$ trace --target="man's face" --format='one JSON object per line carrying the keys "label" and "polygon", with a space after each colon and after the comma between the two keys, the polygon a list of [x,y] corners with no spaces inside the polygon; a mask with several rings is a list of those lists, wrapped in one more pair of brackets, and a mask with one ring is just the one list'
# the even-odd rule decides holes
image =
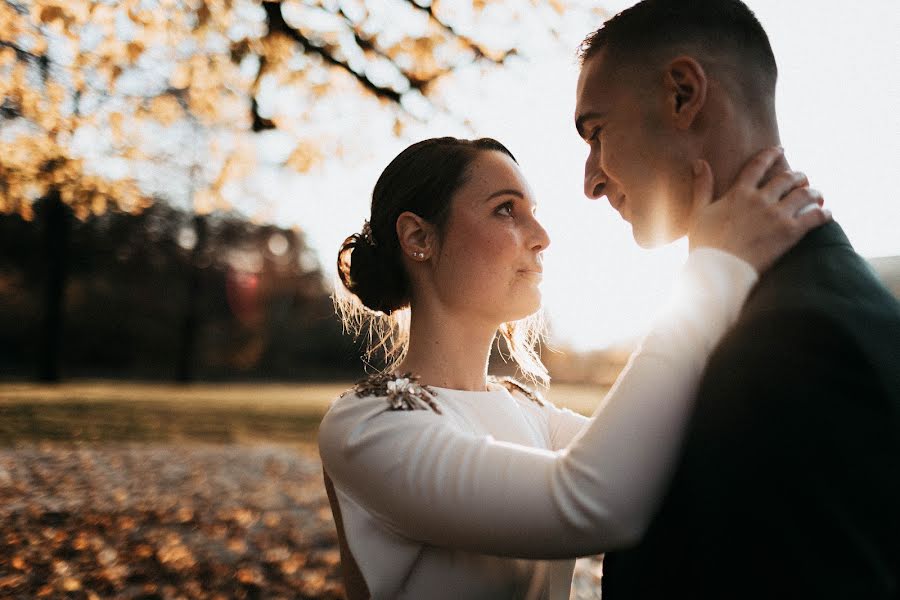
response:
{"label": "man's face", "polygon": [[618,75],[602,50],[584,63],[578,80],[575,119],[579,135],[588,143],[590,150],[585,164],[584,193],[590,199],[606,197],[610,203],[632,227],[634,239],[641,247],[651,247],[671,241],[686,234],[690,209],[691,187],[690,171],[686,161],[678,157],[679,143],[677,132],[666,123],[664,91],[660,81],[655,85],[653,75],[643,76],[636,74]]}

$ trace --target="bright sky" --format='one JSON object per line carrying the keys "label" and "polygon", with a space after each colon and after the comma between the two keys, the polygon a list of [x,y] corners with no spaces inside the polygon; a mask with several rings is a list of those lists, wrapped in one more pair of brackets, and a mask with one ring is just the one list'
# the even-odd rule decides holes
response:
{"label": "bright sky", "polygon": [[[860,4],[834,0],[748,0],[769,35],[780,70],[777,104],[783,144],[792,167],[807,172],[813,186],[823,191],[827,204],[863,256],[900,255],[900,206],[893,188],[900,156],[900,70],[897,65],[900,6],[895,0],[868,0]],[[463,89],[453,95],[454,111],[469,118],[477,134],[501,139],[515,154],[539,201],[539,215],[553,240],[545,261],[544,296],[555,343],[581,350],[601,348],[641,335],[656,308],[666,300],[674,274],[685,257],[684,241],[653,251],[640,250],[632,241],[630,229],[604,201],[590,202],[582,194],[582,170],[587,148],[574,132],[573,117],[576,71],[572,51],[498,73],[479,84],[478,94]],[[410,140],[387,140],[362,164],[350,169],[338,164],[326,166],[320,177],[297,179],[298,194],[313,201],[296,203],[279,216],[302,224],[326,269],[333,273],[335,253],[344,237],[358,230],[368,215],[371,189],[383,167],[406,145],[422,137],[461,133],[441,124],[427,124]],[[615,12],[633,3],[607,0],[601,5]],[[584,35],[600,23],[585,23]]]}

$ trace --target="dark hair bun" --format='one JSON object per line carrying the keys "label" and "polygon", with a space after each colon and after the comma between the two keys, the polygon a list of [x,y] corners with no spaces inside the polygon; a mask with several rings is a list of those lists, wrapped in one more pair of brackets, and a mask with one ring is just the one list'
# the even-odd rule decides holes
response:
{"label": "dark hair bun", "polygon": [[390,315],[394,311],[404,308],[409,304],[407,279],[403,267],[390,257],[383,255],[365,234],[353,234],[344,241],[338,255],[338,272],[343,285],[352,293],[369,309]]}

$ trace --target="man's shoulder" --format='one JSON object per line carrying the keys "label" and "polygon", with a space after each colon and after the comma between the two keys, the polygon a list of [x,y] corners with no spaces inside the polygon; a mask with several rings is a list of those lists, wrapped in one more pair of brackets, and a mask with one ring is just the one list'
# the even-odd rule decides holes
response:
{"label": "man's shoulder", "polygon": [[895,301],[871,303],[871,296],[855,296],[843,289],[837,293],[840,298],[828,298],[836,291],[825,288],[813,291],[825,298],[809,298],[802,295],[788,296],[760,307],[752,307],[744,312],[733,327],[722,339],[711,355],[700,385],[700,394],[721,390],[765,388],[774,393],[800,386],[806,390],[814,380],[835,382],[844,388],[864,379],[894,399],[900,402],[900,354],[897,350],[897,341],[900,337],[900,314]]}
{"label": "man's shoulder", "polygon": [[748,359],[754,348],[766,349],[770,352],[810,349],[818,356],[835,345],[829,341],[838,340],[844,350],[856,349],[872,355],[878,360],[888,354],[900,336],[900,304],[878,278],[866,261],[856,253],[836,223],[832,228],[802,242],[762,277],[750,295],[734,327],[717,349],[716,354],[738,352]]}
{"label": "man's shoulder", "polygon": [[742,317],[755,318],[757,312],[804,310],[830,314],[837,322],[863,311],[880,310],[899,315],[897,300],[879,279],[867,261],[856,252],[836,222],[811,233],[761,277],[748,299]]}

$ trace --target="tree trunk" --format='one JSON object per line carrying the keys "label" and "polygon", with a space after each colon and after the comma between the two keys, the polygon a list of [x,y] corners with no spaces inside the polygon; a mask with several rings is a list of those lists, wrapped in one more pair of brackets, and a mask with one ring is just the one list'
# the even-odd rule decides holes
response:
{"label": "tree trunk", "polygon": [[46,276],[44,290],[44,309],[38,361],[38,380],[44,382],[58,382],[60,378],[60,360],[64,323],[65,291],[67,276],[67,254],[71,223],[71,211],[61,200],[58,191],[53,190],[46,196],[43,213],[44,227],[44,250],[46,265]]}
{"label": "tree trunk", "polygon": [[196,241],[192,253],[189,268],[187,304],[185,318],[182,325],[181,342],[176,375],[176,381],[180,383],[189,383],[195,378],[194,368],[197,332],[199,328],[199,295],[201,291],[201,280],[202,270],[200,266],[201,259],[206,249],[207,237],[207,223],[205,217],[201,215],[195,215],[193,220],[196,237]]}

